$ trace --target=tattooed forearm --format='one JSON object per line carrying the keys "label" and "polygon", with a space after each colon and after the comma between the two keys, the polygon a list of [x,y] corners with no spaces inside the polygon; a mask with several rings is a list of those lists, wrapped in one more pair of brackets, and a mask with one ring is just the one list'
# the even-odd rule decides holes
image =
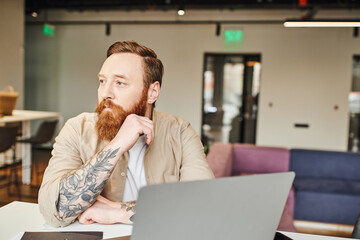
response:
{"label": "tattooed forearm", "polygon": [[110,149],[102,151],[97,154],[96,158],[91,160],[75,172],[65,175],[60,181],[59,199],[57,205],[57,209],[61,218],[64,219],[78,215],[94,203],[96,199],[103,189],[115,165],[114,161],[110,161],[115,158],[119,148],[114,150]]}

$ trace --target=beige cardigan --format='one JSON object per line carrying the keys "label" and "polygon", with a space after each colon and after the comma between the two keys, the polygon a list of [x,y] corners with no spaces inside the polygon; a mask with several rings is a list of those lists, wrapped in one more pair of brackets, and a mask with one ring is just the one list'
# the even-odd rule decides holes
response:
{"label": "beige cardigan", "polygon": [[[154,111],[153,118],[155,135],[153,144],[146,149],[144,160],[144,165],[147,184],[152,184],[209,179],[214,177],[211,170],[206,162],[202,144],[198,136],[188,122],[178,117]],[[63,221],[59,218],[56,207],[59,194],[59,183],[62,176],[81,167],[85,163],[89,160],[98,152],[103,149],[108,142],[99,140],[95,131],[95,125],[97,118],[96,113],[83,113],[67,121],[67,122],[57,137],[49,164],[45,172],[42,184],[39,193],[39,208],[45,219],[48,223],[56,227],[68,225],[76,220],[76,217],[69,218]],[[101,195],[113,201],[121,202],[126,179],[127,170],[128,152],[121,157],[109,179]]]}

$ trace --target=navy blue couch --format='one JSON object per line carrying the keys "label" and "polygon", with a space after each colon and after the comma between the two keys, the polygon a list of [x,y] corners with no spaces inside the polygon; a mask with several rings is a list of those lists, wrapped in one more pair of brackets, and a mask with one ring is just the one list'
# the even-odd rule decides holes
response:
{"label": "navy blue couch", "polygon": [[295,205],[294,218],[300,220],[323,222],[354,225],[360,212],[360,153],[310,150],[291,149],[290,154],[290,171],[294,171],[296,175],[294,182],[295,196]]}
{"label": "navy blue couch", "polygon": [[350,237],[353,230],[352,225],[355,224],[357,217],[360,213],[360,153],[342,152],[315,150],[290,149],[274,147],[265,147],[246,144],[214,143],[210,149],[207,160],[216,177],[223,177],[237,175],[289,171],[294,171],[296,175],[293,186],[294,191],[290,192],[279,227],[280,230],[289,231],[296,231],[313,234],[321,234],[331,236]]}

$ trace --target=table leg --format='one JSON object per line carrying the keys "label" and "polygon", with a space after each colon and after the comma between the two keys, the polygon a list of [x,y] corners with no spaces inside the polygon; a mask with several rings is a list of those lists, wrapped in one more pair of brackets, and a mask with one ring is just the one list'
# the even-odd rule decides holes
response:
{"label": "table leg", "polygon": [[[31,178],[31,156],[31,144],[22,144],[22,180],[24,184],[30,184]],[[23,121],[22,124],[22,135],[23,139],[28,138],[31,136],[31,125],[30,121]]]}

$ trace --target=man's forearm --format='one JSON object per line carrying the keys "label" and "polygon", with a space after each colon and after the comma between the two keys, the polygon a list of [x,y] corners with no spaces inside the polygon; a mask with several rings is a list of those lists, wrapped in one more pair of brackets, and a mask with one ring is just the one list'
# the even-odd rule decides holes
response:
{"label": "man's forearm", "polygon": [[101,196],[99,196],[95,202],[95,203],[82,213],[79,215],[78,219],[81,224],[88,224],[96,222],[102,224],[111,224],[118,223],[133,224],[133,217],[135,213],[135,207],[136,203],[135,201],[129,202],[114,202],[107,199]]}
{"label": "man's forearm", "polygon": [[77,216],[94,203],[96,199],[103,189],[119,157],[117,153],[119,152],[119,148],[115,149],[108,148],[107,150],[100,151],[95,157],[76,171],[63,177],[60,182],[59,201],[58,199],[57,209],[60,217],[63,219],[70,217]]}

